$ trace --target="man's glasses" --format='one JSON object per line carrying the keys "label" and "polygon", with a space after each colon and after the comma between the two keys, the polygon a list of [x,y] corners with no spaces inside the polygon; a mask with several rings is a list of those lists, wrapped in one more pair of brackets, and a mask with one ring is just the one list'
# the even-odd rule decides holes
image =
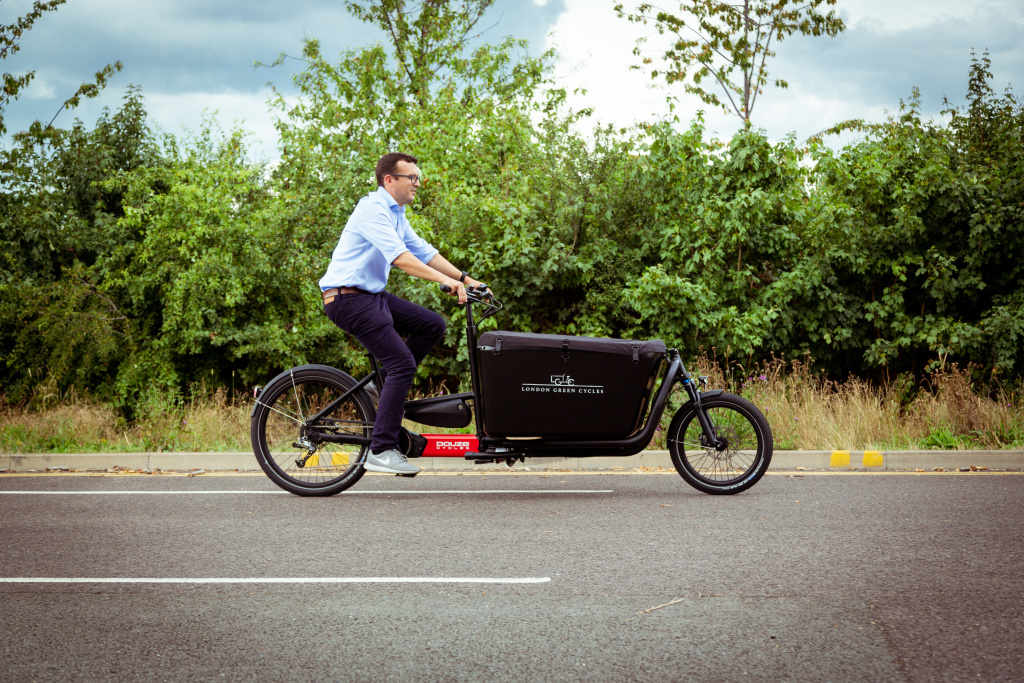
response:
{"label": "man's glasses", "polygon": [[415,174],[388,174],[394,177],[401,177],[408,178],[415,184],[419,183],[423,175]]}

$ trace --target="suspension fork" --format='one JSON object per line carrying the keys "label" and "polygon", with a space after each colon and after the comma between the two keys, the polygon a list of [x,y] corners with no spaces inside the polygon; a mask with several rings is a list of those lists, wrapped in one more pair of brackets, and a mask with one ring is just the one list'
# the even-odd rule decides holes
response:
{"label": "suspension fork", "polygon": [[703,435],[708,445],[718,450],[722,449],[725,444],[718,436],[702,404],[700,386],[706,386],[707,377],[698,377],[696,382],[687,372],[684,365],[681,365],[680,374],[680,379],[694,407],[698,421],[701,426]]}

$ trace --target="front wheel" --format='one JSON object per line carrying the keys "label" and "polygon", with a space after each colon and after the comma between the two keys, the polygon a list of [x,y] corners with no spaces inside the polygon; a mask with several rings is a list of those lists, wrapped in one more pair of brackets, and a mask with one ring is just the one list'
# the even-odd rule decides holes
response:
{"label": "front wheel", "polygon": [[673,418],[667,434],[668,447],[673,464],[684,480],[698,490],[711,494],[735,494],[750,488],[762,477],[768,468],[773,452],[773,441],[770,427],[762,413],[747,399],[728,393],[722,393],[702,400],[702,405],[720,442],[718,447],[710,445],[704,435],[693,403],[687,404]]}
{"label": "front wheel", "polygon": [[[375,412],[370,400],[362,390],[350,394],[343,400],[339,400],[357,383],[348,374],[325,366],[303,366],[281,374],[259,394],[252,416],[251,435],[255,454],[262,469],[275,484],[292,493],[305,496],[324,496],[336,494],[355,484],[365,474],[363,465],[368,451],[368,445],[336,443],[325,440],[323,436],[345,436],[360,437],[368,442],[375,418]],[[311,418],[333,403],[335,408],[316,421]]]}

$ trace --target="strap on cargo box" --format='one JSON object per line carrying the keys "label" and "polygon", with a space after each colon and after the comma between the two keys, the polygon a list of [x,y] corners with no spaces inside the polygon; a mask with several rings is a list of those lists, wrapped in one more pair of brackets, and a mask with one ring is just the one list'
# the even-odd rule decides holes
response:
{"label": "strap on cargo box", "polygon": [[496,356],[500,355],[501,351],[502,337],[498,336],[496,339],[494,350],[494,355]]}
{"label": "strap on cargo box", "polygon": [[562,349],[562,353],[563,361],[568,361],[570,358],[569,343],[569,339],[563,339]]}
{"label": "strap on cargo box", "polygon": [[633,364],[639,364],[639,345],[632,345],[632,360]]}

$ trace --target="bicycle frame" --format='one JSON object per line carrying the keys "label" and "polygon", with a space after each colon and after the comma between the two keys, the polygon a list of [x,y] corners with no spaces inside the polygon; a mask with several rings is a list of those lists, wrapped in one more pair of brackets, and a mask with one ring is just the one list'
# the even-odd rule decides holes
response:
{"label": "bicycle frame", "polygon": [[[492,307],[479,318],[480,322],[501,309],[478,297],[472,296],[466,305],[467,327],[467,341],[472,391],[443,397],[454,401],[464,400],[473,402],[473,414],[480,451],[466,454],[465,458],[477,461],[500,461],[525,457],[547,456],[566,457],[629,456],[643,451],[653,438],[675,383],[681,382],[694,408],[706,442],[710,447],[721,449],[725,444],[718,437],[702,406],[702,393],[709,397],[719,394],[721,390],[702,392],[699,385],[706,384],[706,378],[700,377],[697,382],[689,375],[676,349],[669,349],[667,353],[668,366],[655,395],[643,427],[632,435],[622,439],[535,439],[527,441],[488,436],[484,432],[482,378],[476,355],[478,328],[473,313],[473,303],[483,303]],[[371,371],[340,397],[309,418],[306,424],[313,424],[327,417],[340,404],[373,380],[382,387],[382,373],[377,360],[370,355]],[[368,445],[371,439],[366,436],[317,433],[319,439],[326,442],[361,445]],[[406,401],[407,409],[414,409],[420,403],[438,400],[434,398]]]}

